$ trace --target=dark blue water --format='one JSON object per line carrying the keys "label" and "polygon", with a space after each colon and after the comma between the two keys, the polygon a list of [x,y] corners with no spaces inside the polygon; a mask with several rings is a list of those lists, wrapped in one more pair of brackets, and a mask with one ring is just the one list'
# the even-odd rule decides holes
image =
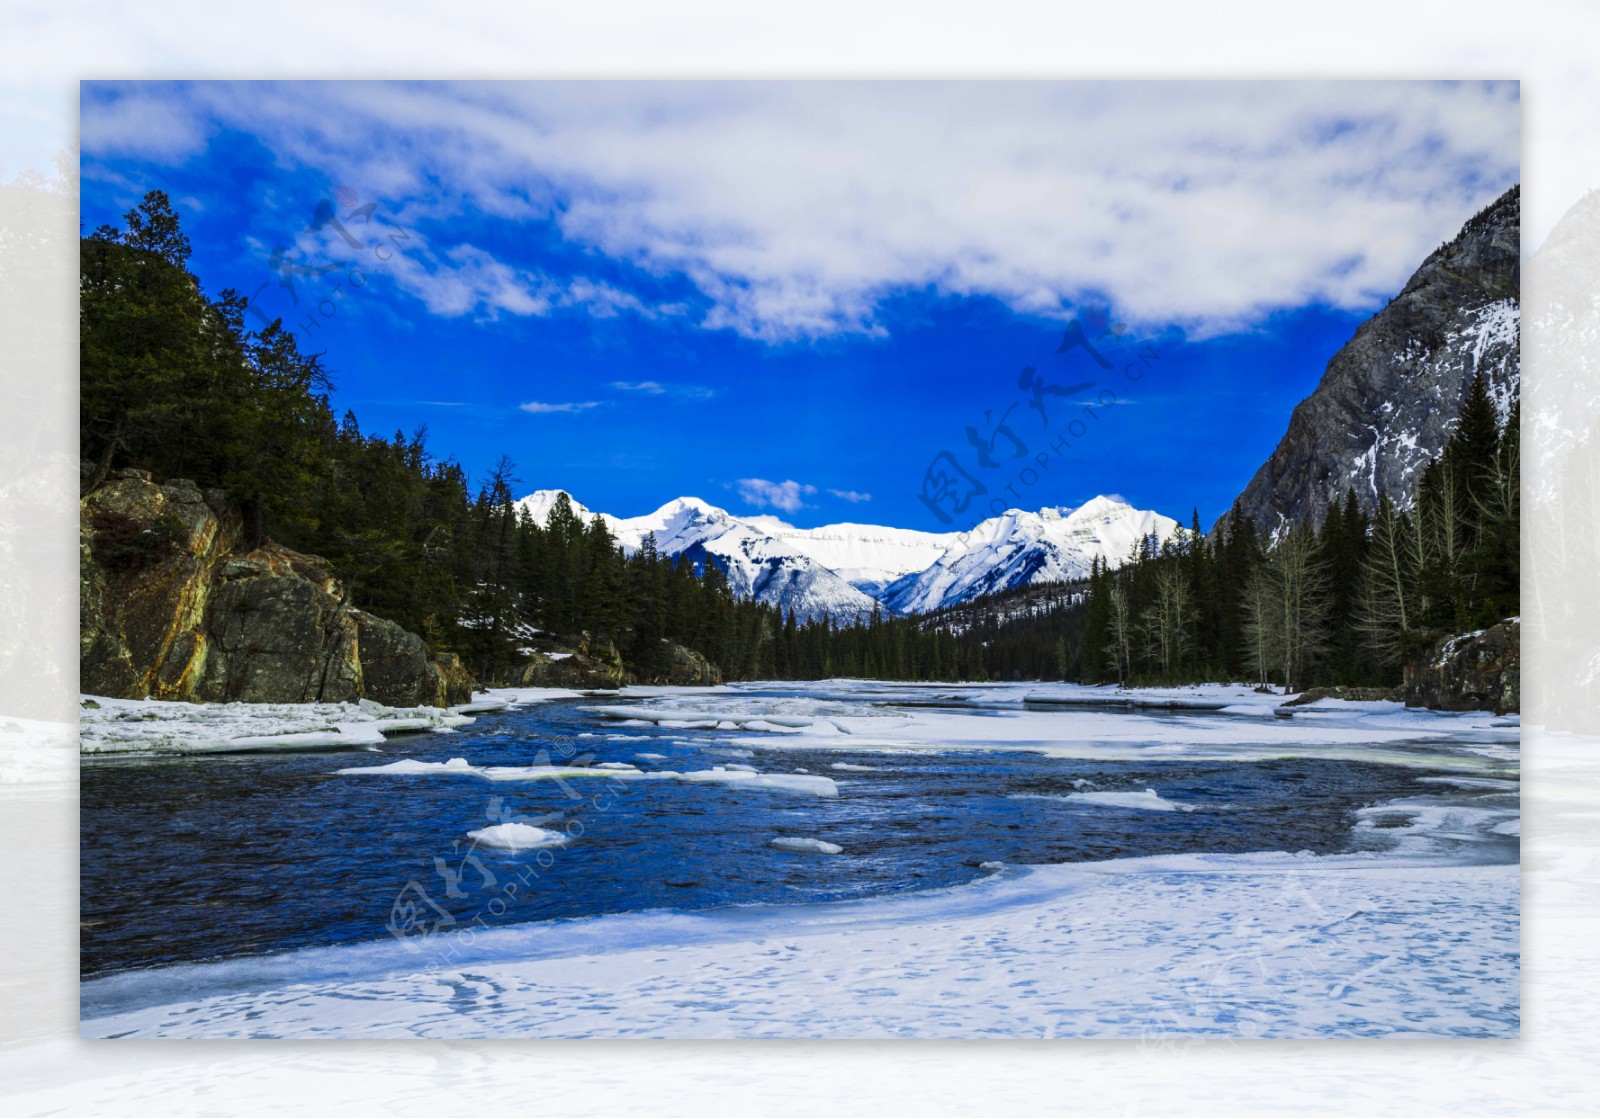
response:
{"label": "dark blue water", "polygon": [[[899,753],[782,749],[741,756],[727,745],[739,733],[617,726],[581,709],[587,701],[560,701],[487,716],[456,734],[421,734],[392,739],[382,750],[87,761],[82,772],[81,969],[85,978],[139,968],[379,939],[446,924],[491,926],[658,908],[694,909],[732,904],[814,902],[952,885],[982,876],[985,862],[1050,863],[1181,852],[1311,851],[1322,855],[1351,849],[1355,809],[1418,791],[1427,770],[1344,761],[1190,762],[1085,762],[1021,752]],[[464,776],[339,776],[343,767],[464,757],[476,765],[540,765],[563,740],[599,762],[634,762],[644,769],[702,770],[735,762],[773,773],[807,771],[837,780],[838,798],[676,781],[488,782]],[[474,845],[465,835],[501,818],[540,819],[578,836],[554,851],[510,853]],[[1152,812],[1046,799],[1073,793],[1075,780],[1092,780],[1100,791],[1153,789],[1191,811]],[[843,857],[788,853],[768,846],[774,836],[816,837],[843,846]],[[875,767],[871,773],[834,770],[838,762]]]}

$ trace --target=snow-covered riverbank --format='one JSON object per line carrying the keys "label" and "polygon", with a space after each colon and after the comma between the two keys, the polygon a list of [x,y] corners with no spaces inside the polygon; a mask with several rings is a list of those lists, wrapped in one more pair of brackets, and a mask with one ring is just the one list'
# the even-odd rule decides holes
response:
{"label": "snow-covered riverbank", "polygon": [[80,705],[80,750],[83,755],[145,755],[318,749],[381,746],[387,736],[428,731],[449,731],[472,723],[475,716],[542,699],[572,698],[581,694],[561,689],[519,689],[507,695],[479,694],[472,702],[447,709],[431,707],[395,708],[365,700],[355,703],[248,703],[206,704],[83,696]]}
{"label": "snow-covered riverbank", "polygon": [[[647,914],[481,934],[457,953],[408,957],[394,944],[305,954],[267,970],[247,960],[167,977],[216,984],[231,970],[245,990],[201,995],[84,1018],[83,1033],[94,1037],[1139,1037],[1195,1035],[1242,1037],[1517,1036],[1518,1028],[1518,867],[1366,862],[1284,856],[1187,856],[1039,868],[933,894],[870,902],[697,914]],[[97,999],[136,994],[141,977],[95,984]]]}
{"label": "snow-covered riverbank", "polygon": [[[566,920],[498,924],[112,975],[83,984],[83,1034],[93,1037],[781,1037],[1516,1036],[1518,1029],[1518,729],[1514,720],[1405,710],[1397,704],[1325,702],[1278,717],[1280,698],[1222,686],[1142,695],[1150,702],[1122,710],[1098,710],[1069,685],[924,686],[835,681],[789,686],[633,690],[580,705],[598,719],[581,738],[599,752],[595,776],[696,777],[657,766],[663,755],[641,752],[635,765],[609,760],[606,743],[629,747],[651,726],[745,752],[752,763],[723,769],[748,785],[805,749],[882,758],[829,766],[839,781],[893,781],[907,754],[1032,754],[1051,767],[1085,758],[1254,765],[1298,757],[1430,770],[1403,799],[1386,798],[1355,813],[1352,853],[1183,854],[1028,867],[985,864],[988,876],[965,885],[843,902],[628,912]],[[1060,794],[1062,827],[1075,827],[1073,813],[1140,812],[1185,819],[1229,809],[1145,789],[1102,791],[1074,781]],[[436,761],[374,764],[348,780],[384,780],[388,774],[517,782],[545,776],[539,766],[512,772],[454,758],[443,741]],[[798,834],[808,847],[794,858],[854,859],[853,849]],[[508,691],[495,696],[513,706],[552,697]],[[542,846],[520,856],[533,868]]]}

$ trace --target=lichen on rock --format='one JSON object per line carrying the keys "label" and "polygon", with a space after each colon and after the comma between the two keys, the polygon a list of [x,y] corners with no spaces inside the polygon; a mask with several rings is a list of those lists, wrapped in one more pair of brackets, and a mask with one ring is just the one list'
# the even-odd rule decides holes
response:
{"label": "lichen on rock", "polygon": [[356,609],[324,561],[269,542],[241,553],[241,521],[220,491],[203,492],[182,478],[158,484],[148,472],[128,469],[82,498],[80,510],[80,690],[105,696],[216,702],[349,702],[368,697],[395,706],[448,706],[469,699],[473,682],[454,654],[434,654],[420,637],[387,620]]}

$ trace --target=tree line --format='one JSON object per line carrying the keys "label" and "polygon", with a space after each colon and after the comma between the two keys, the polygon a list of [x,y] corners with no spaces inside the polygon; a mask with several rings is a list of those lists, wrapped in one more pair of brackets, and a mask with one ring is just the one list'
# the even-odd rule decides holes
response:
{"label": "tree line", "polygon": [[921,617],[804,618],[733,595],[724,571],[707,555],[662,556],[650,538],[627,554],[601,517],[580,518],[563,494],[541,524],[514,500],[515,465],[505,457],[475,485],[459,463],[430,453],[425,426],[385,437],[365,432],[351,411],[335,416],[324,355],[305,353],[280,321],[251,330],[245,299],[231,289],[209,298],[188,265],[192,249],[165,194],[151,191],[119,227],[102,226],[81,241],[81,452],[86,492],[125,465],[223,490],[241,511],[244,548],[270,540],[323,557],[359,606],[421,634],[436,649],[458,652],[481,680],[510,678],[535,638],[589,636],[614,642],[627,668],[645,681],[666,673],[675,643],[701,653],[729,679],[812,679],[836,676],[918,680],[1051,679],[1140,682],[1227,678],[1282,682],[1390,682],[1402,662],[1439,635],[1486,624],[1517,610],[1516,416],[1502,430],[1482,382],[1474,383],[1449,446],[1422,476],[1412,509],[1381,502],[1369,516],[1349,493],[1316,528],[1296,527],[1266,541],[1236,509],[1208,539],[1194,525],[1163,545],[1147,540],[1116,570],[1098,562],[1083,585],[1024,588]]}
{"label": "tree line", "polygon": [[1456,426],[1443,451],[1422,471],[1407,509],[1381,495],[1369,513],[1351,488],[1323,512],[1320,525],[1286,524],[1265,538],[1237,506],[1205,537],[1197,520],[1163,544],[1143,540],[1124,564],[1112,570],[1095,563],[1076,660],[1078,678],[1093,682],[1165,683],[1233,679],[1296,690],[1315,685],[1394,685],[1404,666],[1442,637],[1489,626],[1519,613],[1519,453],[1517,405],[1503,425],[1481,375],[1471,383]]}
{"label": "tree line", "polygon": [[211,298],[188,266],[192,247],[167,196],[153,190],[116,226],[102,226],[81,240],[80,285],[80,448],[85,493],[99,486],[118,468],[130,466],[224,491],[241,512],[243,549],[271,541],[324,558],[357,605],[419,633],[436,649],[458,652],[481,680],[509,678],[535,637],[609,639],[638,678],[653,679],[666,671],[674,643],[700,652],[729,679],[851,677],[947,679],[986,677],[979,638],[879,614],[846,622],[800,619],[773,606],[737,598],[714,561],[658,555],[652,539],[627,555],[600,516],[582,520],[563,494],[541,524],[514,502],[515,465],[505,457],[475,486],[459,463],[430,454],[425,426],[386,437],[364,432],[352,411],[335,416],[324,355],[304,352],[280,320],[252,330],[244,297],[228,289]]}

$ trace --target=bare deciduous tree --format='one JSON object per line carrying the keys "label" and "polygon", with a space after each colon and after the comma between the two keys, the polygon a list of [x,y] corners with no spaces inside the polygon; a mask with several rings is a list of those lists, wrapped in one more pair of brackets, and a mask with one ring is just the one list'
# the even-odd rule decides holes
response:
{"label": "bare deciduous tree", "polygon": [[1108,596],[1109,610],[1107,629],[1108,637],[1105,650],[1111,657],[1116,668],[1119,685],[1125,683],[1131,667],[1131,655],[1135,627],[1127,592],[1120,584],[1113,582]]}
{"label": "bare deciduous tree", "polygon": [[1152,658],[1165,676],[1171,676],[1193,650],[1194,607],[1189,584],[1183,572],[1172,568],[1163,568],[1156,575],[1156,601],[1142,613],[1139,627]]}

